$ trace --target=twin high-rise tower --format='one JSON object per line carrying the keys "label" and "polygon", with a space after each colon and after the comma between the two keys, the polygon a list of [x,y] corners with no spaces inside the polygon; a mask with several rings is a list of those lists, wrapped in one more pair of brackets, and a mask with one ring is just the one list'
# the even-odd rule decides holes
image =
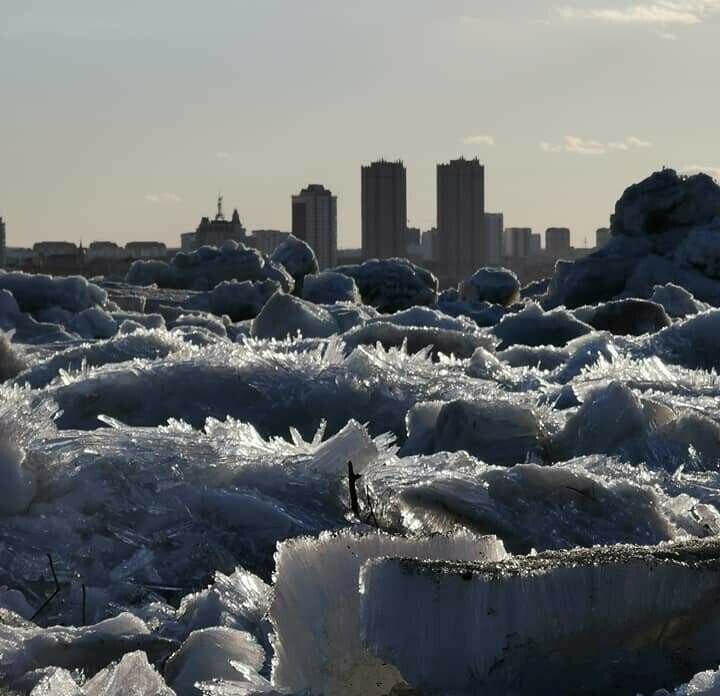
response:
{"label": "twin high-rise tower", "polygon": [[[484,169],[478,159],[468,160],[461,158],[437,166],[437,234],[434,252],[440,274],[451,279],[467,277],[484,264],[490,262],[493,250],[485,230]],[[390,162],[381,160],[362,167],[362,254],[364,259],[399,257],[406,256],[407,198],[406,169],[401,161]]]}
{"label": "twin high-rise tower", "polygon": [[[443,281],[453,283],[472,274],[483,265],[498,263],[501,258],[502,217],[499,219],[500,235],[494,234],[496,225],[485,216],[484,168],[477,158],[470,160],[460,158],[437,166],[437,231],[434,237],[433,250],[437,271]],[[403,161],[378,160],[361,168],[361,203],[362,259],[404,257],[408,256],[407,175]],[[315,251],[321,269],[336,266],[337,250],[337,201],[330,191],[318,184],[312,184],[292,197],[292,233],[309,244]]]}

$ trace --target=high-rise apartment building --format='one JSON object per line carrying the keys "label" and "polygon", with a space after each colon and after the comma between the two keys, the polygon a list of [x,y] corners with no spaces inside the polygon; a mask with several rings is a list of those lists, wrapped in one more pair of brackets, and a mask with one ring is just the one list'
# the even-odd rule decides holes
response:
{"label": "high-rise apartment building", "polygon": [[486,263],[488,256],[487,241],[485,237],[484,168],[477,158],[470,160],[462,158],[437,165],[437,211],[438,245],[436,257],[440,265],[440,273],[451,280],[460,280],[470,275]]}
{"label": "high-rise apartment building", "polygon": [[595,245],[598,249],[603,247],[610,241],[611,235],[609,228],[604,227],[602,228],[598,228],[595,235],[596,239]]}
{"label": "high-rise apartment building", "polygon": [[529,255],[537,255],[541,253],[542,249],[542,236],[538,233],[531,233],[530,242]]}
{"label": "high-rise apartment building", "polygon": [[420,228],[414,227],[406,227],[405,242],[406,249],[409,248],[419,246],[421,243],[422,232],[421,232]]}
{"label": "high-rise apartment building", "polygon": [[531,254],[532,244],[532,229],[523,227],[513,227],[505,229],[506,255],[515,258],[526,258]]}
{"label": "high-rise apartment building", "polygon": [[292,197],[292,235],[306,242],[315,252],[320,269],[337,266],[337,199],[330,191],[320,184],[311,184]]}
{"label": "high-rise apartment building", "polygon": [[6,231],[6,226],[4,221],[2,217],[0,217],[0,268],[5,268],[7,264],[7,254]]}
{"label": "high-rise apartment building", "polygon": [[486,263],[491,266],[497,265],[501,265],[503,261],[503,241],[504,219],[503,213],[485,213],[485,234],[487,242],[487,254]]}
{"label": "high-rise apartment building", "polygon": [[552,227],[547,229],[545,233],[545,248],[548,253],[554,257],[559,258],[564,254],[568,254],[571,249],[571,239],[570,230],[567,228]]}
{"label": "high-rise apartment building", "polygon": [[437,227],[432,228],[422,232],[421,244],[423,251],[423,256],[426,261],[436,262],[437,236]]}
{"label": "high-rise apartment building", "polygon": [[362,249],[363,259],[402,257],[406,256],[407,202],[406,166],[400,161],[392,162],[381,160],[362,167],[361,173],[362,225]]}

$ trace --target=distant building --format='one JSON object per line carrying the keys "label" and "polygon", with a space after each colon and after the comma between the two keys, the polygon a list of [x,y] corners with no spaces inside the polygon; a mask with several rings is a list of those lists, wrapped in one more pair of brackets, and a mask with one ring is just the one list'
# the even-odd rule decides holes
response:
{"label": "distant building", "polygon": [[521,258],[525,258],[530,255],[532,246],[532,229],[524,227],[512,227],[505,230],[505,255],[510,257]]}
{"label": "distant building", "polygon": [[292,235],[306,242],[315,252],[320,269],[337,266],[337,199],[330,191],[320,184],[311,184],[292,197]]}
{"label": "distant building", "polygon": [[442,275],[447,277],[450,282],[455,282],[470,275],[486,263],[488,256],[487,242],[485,236],[484,168],[477,158],[470,160],[462,158],[437,165],[437,216],[438,242],[435,254]]}
{"label": "distant building", "polygon": [[436,226],[430,229],[422,232],[421,244],[423,251],[423,255],[426,261],[435,261],[436,257],[437,237],[438,235]]}
{"label": "distant building", "polygon": [[542,251],[542,236],[538,233],[531,233],[530,240],[530,244],[529,255],[539,255]]}
{"label": "distant building", "polygon": [[33,245],[33,251],[36,256],[49,257],[71,255],[76,255],[80,249],[75,243],[62,241],[58,242],[54,241],[41,241],[43,242],[38,242]]}
{"label": "distant building", "polygon": [[426,250],[422,244],[422,231],[416,227],[407,227],[405,237],[405,257],[415,263],[423,263],[426,259],[425,254]]}
{"label": "distant building", "polygon": [[596,241],[594,246],[599,249],[603,247],[610,241],[611,235],[609,228],[604,227],[596,229],[595,237]]}
{"label": "distant building", "polygon": [[69,273],[78,273],[82,267],[84,256],[84,250],[72,242],[55,242],[47,241],[34,244],[33,249],[32,268],[38,271],[50,274],[65,275]]}
{"label": "distant building", "polygon": [[118,246],[116,243],[108,241],[94,241],[89,246],[86,252],[86,258],[88,261],[103,260],[117,260],[129,258],[130,252]]}
{"label": "distant building", "polygon": [[87,277],[97,275],[109,277],[122,277],[126,273],[134,259],[130,250],[122,247],[111,241],[93,241],[85,252],[81,267],[74,271]]}
{"label": "distant building", "polygon": [[266,229],[268,230],[255,230],[247,237],[247,245],[256,249],[267,255],[271,255],[280,244],[287,239],[290,233],[285,231]]}
{"label": "distant building", "polygon": [[165,244],[161,242],[148,242],[138,241],[136,242],[129,242],[125,245],[125,249],[132,260],[163,260],[167,258],[167,248]]}
{"label": "distant building", "polygon": [[363,253],[362,249],[356,248],[337,249],[337,266],[348,265],[353,265],[360,264],[363,259]]}
{"label": "distant building", "polygon": [[417,257],[421,254],[422,232],[419,228],[407,228],[405,238],[405,247],[407,258],[413,257]]}
{"label": "distant building", "polygon": [[414,227],[407,227],[405,233],[405,244],[406,248],[415,247],[420,246],[422,239],[422,233],[420,228]]}
{"label": "distant building", "polygon": [[185,232],[180,235],[181,243],[181,251],[186,252],[191,252],[195,247],[195,232]]}
{"label": "distant building", "polygon": [[569,254],[571,249],[571,234],[568,228],[551,227],[546,230],[545,235],[545,248],[549,255],[555,258],[560,258]]}
{"label": "distant building", "polygon": [[7,253],[6,230],[6,225],[2,217],[0,217],[0,268],[6,267],[7,263]]}
{"label": "distant building", "polygon": [[407,192],[406,170],[402,161],[390,162],[379,160],[361,168],[361,179],[362,251],[363,259],[401,257],[406,255],[405,237],[407,226]]}
{"label": "distant building", "polygon": [[487,256],[486,261],[487,265],[494,266],[501,265],[503,261],[503,241],[504,219],[503,213],[485,213],[485,234],[487,242]]}
{"label": "distant building", "polygon": [[193,247],[212,246],[220,247],[228,240],[239,242],[245,242],[246,231],[241,222],[237,209],[234,210],[230,221],[226,221],[223,210],[223,197],[219,195],[217,203],[217,212],[215,218],[203,217],[194,234]]}
{"label": "distant building", "polygon": [[11,247],[6,247],[6,263],[5,267],[14,269],[25,268],[29,268],[32,266],[33,258],[33,250],[29,248]]}

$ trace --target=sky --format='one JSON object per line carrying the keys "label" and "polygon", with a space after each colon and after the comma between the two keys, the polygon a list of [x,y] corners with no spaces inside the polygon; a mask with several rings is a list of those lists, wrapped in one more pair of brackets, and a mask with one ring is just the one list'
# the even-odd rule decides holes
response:
{"label": "sky", "polygon": [[715,76],[720,59],[720,0],[560,0],[303,0],[122,0],[0,0],[0,215],[7,220],[9,246],[28,246],[36,241],[159,240],[173,246],[206,215],[214,214],[216,196],[222,191],[228,212],[236,205],[246,228],[290,229],[290,196],[309,183],[322,183],[337,194],[339,246],[360,246],[360,166],[377,158],[402,159],[407,167],[409,224],[427,229],[435,224],[435,164],[461,156],[479,158],[486,166],[486,210],[504,212],[506,226],[570,226],[575,245],[593,244],[595,228],[606,224],[618,197],[627,186],[666,165],[684,171],[707,170],[720,177],[719,96]]}

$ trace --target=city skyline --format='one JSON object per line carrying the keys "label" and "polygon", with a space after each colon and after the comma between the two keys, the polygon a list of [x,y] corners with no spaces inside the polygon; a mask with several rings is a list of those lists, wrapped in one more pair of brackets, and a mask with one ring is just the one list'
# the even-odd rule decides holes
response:
{"label": "city skyline", "polygon": [[[193,223],[189,220],[185,225],[168,231],[164,233],[157,233],[153,238],[151,231],[144,228],[129,236],[122,234],[116,238],[98,231],[93,237],[92,226],[89,235],[74,238],[52,229],[38,235],[28,236],[25,230],[19,231],[10,229],[7,235],[7,245],[14,247],[30,247],[35,243],[45,241],[64,241],[80,243],[110,240],[121,243],[150,240],[163,242],[170,248],[179,246],[177,239],[185,233],[189,233]],[[577,248],[592,247],[597,229],[608,225],[612,210],[610,209],[605,220],[600,220],[582,233],[554,218],[556,222],[547,226],[533,224],[521,225],[543,234],[548,229],[553,229],[561,226],[570,228],[571,244]],[[263,229],[281,229],[290,232],[292,228],[292,205],[286,212],[286,220],[282,225],[271,225],[262,220],[258,220],[254,223],[246,226],[248,230]],[[359,232],[349,240],[343,237],[341,228],[338,222],[337,237],[337,249],[344,249],[362,248],[362,236]],[[435,205],[435,215],[425,223],[416,223],[408,204],[407,217],[407,226],[428,230],[437,226],[437,205]],[[175,194],[159,194],[152,197],[152,204],[165,204],[174,208],[184,200],[178,196],[176,201]],[[716,179],[720,179],[720,169],[716,172],[708,168],[695,168],[699,171],[705,171]],[[198,211],[192,211],[189,215],[204,215],[209,206],[205,207]],[[454,160],[475,159],[460,154]],[[361,206],[358,211],[359,216],[357,226],[361,231]],[[375,161],[391,161],[384,157],[378,157]],[[233,202],[233,208],[237,211],[241,207]],[[360,176],[358,189],[362,190],[362,180]],[[432,196],[437,202],[437,191]],[[356,196],[362,202],[362,193]],[[407,196],[411,200],[411,193],[408,189]],[[694,169],[685,173],[698,173]],[[512,219],[512,214],[508,216],[503,212],[506,218]],[[306,184],[299,187],[310,186],[315,184]],[[396,161],[404,163],[399,157]],[[295,194],[289,194],[291,200]],[[337,208],[342,208],[342,202]],[[272,219],[279,219],[275,215]],[[222,198],[227,197],[221,193]],[[487,181],[485,185],[487,191]],[[441,164],[437,163],[435,167]]]}
{"label": "city skyline", "polygon": [[[403,160],[408,172],[408,216],[411,224],[427,230],[435,221],[435,165],[461,157],[479,157],[487,170],[486,209],[504,211],[506,226],[570,227],[575,245],[592,244],[595,228],[604,225],[624,185],[666,165],[682,171],[720,169],[720,158],[706,146],[715,136],[714,114],[720,102],[696,66],[714,64],[719,59],[717,2],[703,2],[683,13],[637,13],[631,0],[578,0],[568,4],[475,1],[366,3],[358,7],[318,0],[311,7],[269,0],[264,3],[217,1],[205,6],[180,8],[169,0],[113,6],[81,0],[68,0],[60,13],[51,2],[8,0],[0,9],[0,85],[2,89],[4,138],[0,146],[0,214],[7,220],[9,245],[29,245],[38,240],[158,239],[171,245],[209,206],[221,189],[230,208],[237,206],[247,228],[291,229],[287,197],[310,182],[320,181],[337,195],[339,247],[360,246],[359,164],[382,157]],[[667,83],[675,84],[673,100],[667,101]]]}
{"label": "city skyline", "polygon": [[[169,248],[183,248],[183,237],[197,237],[196,231],[187,229],[187,224],[183,231],[170,234],[168,239],[161,237],[151,239],[148,235],[130,238],[113,239],[106,237],[98,236],[85,239],[76,239],[55,237],[50,233],[46,236],[33,239],[25,244],[19,244],[13,243],[12,236],[8,235],[7,246],[17,248],[22,246],[29,248],[40,242],[64,242],[75,243],[79,246],[86,245],[95,242],[117,242],[121,245],[128,243],[153,241],[164,243]],[[437,167],[435,199],[439,201],[440,180],[439,171],[450,165],[464,163],[478,165],[481,173],[481,194],[483,215],[491,216],[498,215],[504,218],[504,213],[500,212],[485,211],[484,196],[485,183],[484,176],[484,165],[479,162],[478,158],[470,159],[461,156],[449,162],[438,162]],[[361,191],[360,198],[362,202],[365,171],[379,165],[399,166],[403,173],[403,186],[401,198],[406,202],[408,195],[406,188],[406,169],[402,160],[389,161],[384,158],[379,158],[368,165],[361,165],[360,187]],[[598,227],[604,227],[600,225],[593,230],[580,241],[569,228],[571,244],[578,248],[592,248]],[[426,228],[414,226],[409,211],[404,208],[406,221],[405,230],[416,229],[424,231],[437,229],[439,225],[439,209],[436,205],[436,217]],[[295,226],[295,214],[294,207],[299,194],[290,194],[290,223],[282,228],[287,233],[292,233]],[[332,239],[336,241],[335,249],[363,249],[362,236],[356,245],[342,245],[338,230],[332,233]],[[221,225],[231,224],[224,219],[221,207],[225,197],[220,191],[215,198],[216,213],[215,221],[222,219]],[[233,206],[232,221],[246,234],[246,228],[242,226],[239,214],[238,206]],[[544,229],[536,226],[527,226],[531,231],[538,230],[536,234],[544,240],[546,231],[558,229],[555,225]],[[399,228],[401,215],[399,215],[394,233],[386,235],[388,240],[401,236],[404,231]],[[325,190],[323,184],[312,183],[306,185],[300,193],[317,188],[330,194],[330,190]],[[247,228],[247,233],[258,230],[264,231],[270,227],[260,223]],[[201,224],[210,224],[211,216],[205,215],[205,209],[201,215]],[[333,217],[337,218],[337,196],[333,196]],[[216,245],[220,243],[209,238],[203,243]],[[476,260],[479,262],[480,257],[489,253],[489,249],[485,249]],[[295,235],[306,241],[304,234]],[[387,258],[388,254],[380,254],[380,258]],[[405,253],[396,248],[397,254]],[[273,226],[273,230],[282,229]]]}

